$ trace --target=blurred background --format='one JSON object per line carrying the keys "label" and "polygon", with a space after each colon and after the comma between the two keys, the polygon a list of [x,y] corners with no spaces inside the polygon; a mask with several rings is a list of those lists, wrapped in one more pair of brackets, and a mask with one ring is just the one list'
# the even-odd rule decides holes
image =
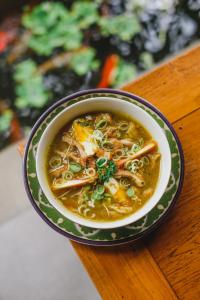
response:
{"label": "blurred background", "polygon": [[100,299],[98,294],[71,247],[68,241],[51,230],[40,220],[31,207],[24,192],[21,174],[21,162],[14,143],[27,136],[31,128],[37,119],[48,107],[61,98],[76,91],[91,88],[119,88],[126,83],[131,81],[167,58],[178,53],[196,41],[200,38],[200,0],[107,0],[76,1],[0,0],[0,150],[0,187],[0,238],[1,242],[0,253],[0,300],[22,299],[93,299]]}
{"label": "blurred background", "polygon": [[79,90],[98,87],[112,87],[117,88],[132,80],[169,56],[185,48],[200,37],[200,0],[132,0],[50,1],[46,2],[37,0],[25,1],[1,1],[0,8],[1,13],[0,32],[0,149],[26,135],[41,113],[49,106],[62,97]]}

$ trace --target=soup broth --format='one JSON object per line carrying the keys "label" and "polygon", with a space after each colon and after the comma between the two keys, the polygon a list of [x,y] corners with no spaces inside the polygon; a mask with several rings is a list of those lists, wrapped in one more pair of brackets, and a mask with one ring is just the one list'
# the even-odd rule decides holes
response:
{"label": "soup broth", "polygon": [[140,124],[129,117],[123,115],[110,113],[91,113],[76,118],[61,129],[58,133],[50,146],[47,157],[46,170],[50,187],[57,199],[69,210],[85,218],[100,221],[112,221],[124,218],[132,214],[142,207],[154,193],[159,176],[160,162],[160,154],[158,150],[157,144],[152,138],[149,132]]}

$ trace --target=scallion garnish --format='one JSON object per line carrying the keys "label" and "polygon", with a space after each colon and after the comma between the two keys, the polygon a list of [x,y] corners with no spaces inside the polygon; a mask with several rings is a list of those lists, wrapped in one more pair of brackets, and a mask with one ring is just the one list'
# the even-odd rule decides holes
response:
{"label": "scallion garnish", "polygon": [[131,187],[129,188],[128,188],[126,192],[127,194],[130,198],[134,196],[135,194],[135,192],[133,188]]}
{"label": "scallion garnish", "polygon": [[[113,177],[113,176],[117,170],[117,168],[113,160],[106,160],[104,159],[106,158],[99,158],[96,163],[98,176],[99,180],[101,183],[108,182],[111,177]],[[103,159],[105,160],[103,161],[102,161]]]}
{"label": "scallion garnish", "polygon": [[70,171],[74,173],[77,173],[81,171],[82,169],[81,165],[77,163],[73,162],[74,163],[70,163],[69,168]]}

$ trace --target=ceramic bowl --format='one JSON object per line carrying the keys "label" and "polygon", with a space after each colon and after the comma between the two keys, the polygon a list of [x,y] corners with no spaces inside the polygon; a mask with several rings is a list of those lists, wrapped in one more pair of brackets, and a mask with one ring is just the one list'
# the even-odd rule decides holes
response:
{"label": "ceramic bowl", "polygon": [[[36,158],[36,171],[39,183],[45,195],[51,204],[63,215],[70,220],[84,226],[102,229],[110,229],[125,226],[134,222],[142,218],[156,206],[166,189],[169,180],[171,169],[171,154],[168,142],[163,130],[150,114],[136,105],[119,98],[117,99],[110,96],[104,97],[102,96],[93,98],[89,97],[66,108],[53,118],[53,119],[48,125],[42,135],[37,149]],[[148,130],[155,141],[157,142],[159,150],[161,154],[160,171],[157,185],[154,193],[150,199],[138,210],[134,213],[123,219],[115,221],[104,222],[89,220],[75,214],[66,208],[55,196],[52,192],[49,186],[46,174],[46,159],[49,146],[58,132],[64,125],[80,115],[93,112],[99,112],[106,112],[126,114],[140,123]]]}

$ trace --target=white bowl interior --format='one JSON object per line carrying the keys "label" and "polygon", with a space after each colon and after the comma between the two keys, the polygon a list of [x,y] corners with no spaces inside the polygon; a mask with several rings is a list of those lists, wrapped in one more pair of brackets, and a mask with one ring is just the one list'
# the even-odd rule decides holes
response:
{"label": "white bowl interior", "polygon": [[[108,228],[114,228],[124,226],[136,221],[143,217],[145,215],[157,204],[164,192],[168,183],[171,169],[171,155],[169,145],[163,130],[151,116],[142,109],[135,105],[126,101],[110,97],[96,97],[78,102],[66,108],[53,119],[44,131],[39,143],[36,156],[36,171],[41,188],[51,204],[62,214],[69,219],[79,224],[90,227],[107,229]],[[110,222],[103,222],[88,220],[69,211],[60,201],[56,199],[49,186],[46,174],[46,159],[48,148],[55,136],[62,127],[71,120],[83,114],[93,112],[97,112],[102,111],[125,114],[133,118],[146,128],[157,143],[161,154],[160,173],[156,189],[151,198],[137,211],[131,215],[123,219]]]}

